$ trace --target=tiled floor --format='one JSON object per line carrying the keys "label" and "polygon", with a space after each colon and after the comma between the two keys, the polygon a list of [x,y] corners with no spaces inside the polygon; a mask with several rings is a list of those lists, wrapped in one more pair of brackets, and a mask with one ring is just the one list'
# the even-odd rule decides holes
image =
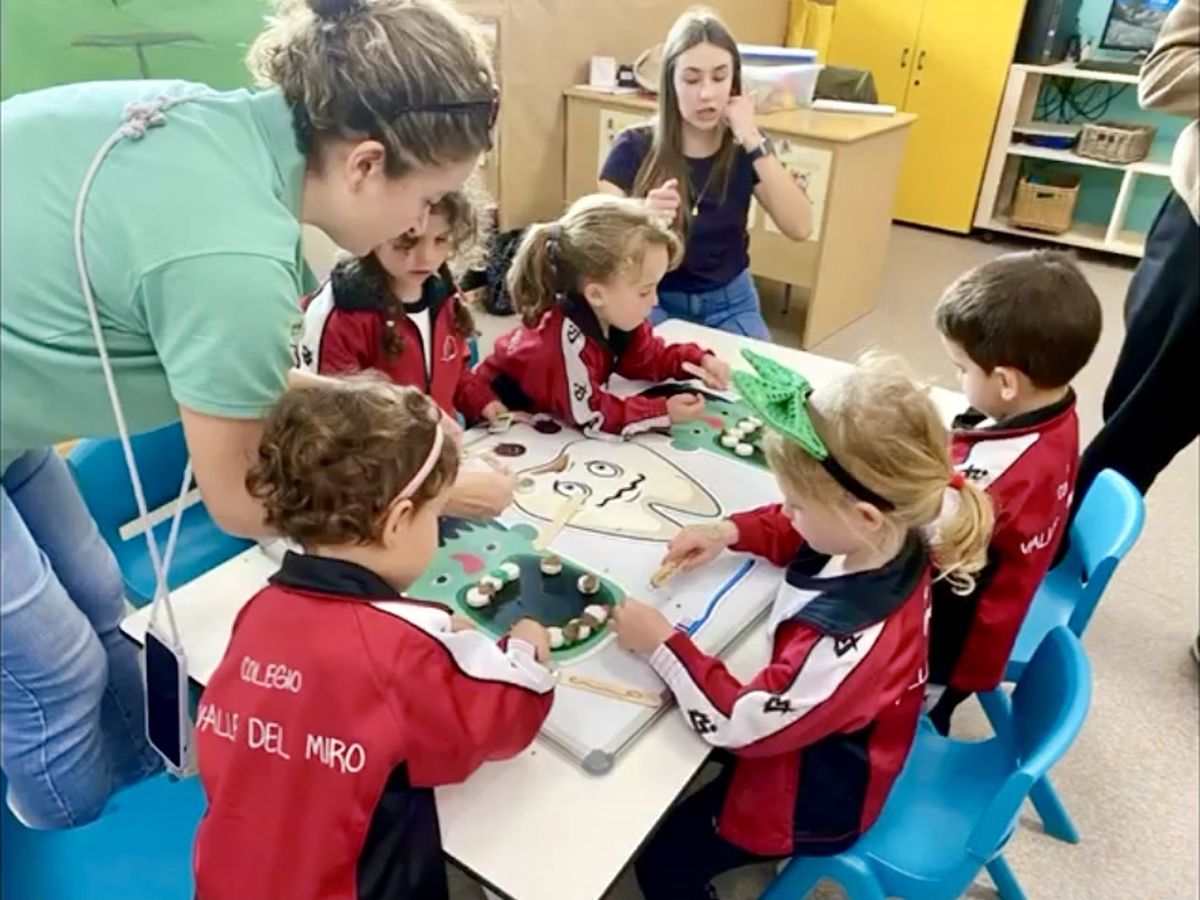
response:
{"label": "tiled floor", "polygon": [[[1055,769],[1055,781],[1082,834],[1082,843],[1072,847],[1042,835],[1031,811],[1009,846],[1008,857],[1030,897],[1063,900],[1180,900],[1197,896],[1198,849],[1198,669],[1187,651],[1197,632],[1198,554],[1198,456],[1195,442],[1163,474],[1148,496],[1147,526],[1137,546],[1119,570],[1084,639],[1093,665],[1095,692],[1090,718],[1070,755]],[[965,269],[1009,248],[1005,245],[896,226],[894,230],[878,309],[812,350],[846,360],[872,347],[902,354],[920,372],[942,386],[955,387],[952,369],[944,358],[930,325],[932,306],[947,283]],[[1100,424],[1100,401],[1122,337],[1122,303],[1133,265],[1088,257],[1081,264],[1104,306],[1105,330],[1099,349],[1076,383],[1084,441],[1088,440]],[[747,900],[760,892],[766,874],[747,870],[719,883],[725,900]],[[973,704],[955,722],[960,735],[984,737],[990,732]],[[779,343],[796,343],[786,326],[797,314],[780,315],[776,298],[764,298]],[[627,874],[610,893],[611,900],[635,900],[641,896]],[[515,320],[483,320],[482,349]],[[985,875],[972,896],[995,896]],[[456,896],[473,897],[474,891],[458,880]]]}

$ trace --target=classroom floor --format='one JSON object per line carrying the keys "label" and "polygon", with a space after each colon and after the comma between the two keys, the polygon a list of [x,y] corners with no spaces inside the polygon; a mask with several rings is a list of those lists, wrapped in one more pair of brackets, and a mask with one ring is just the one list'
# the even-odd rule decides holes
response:
{"label": "classroom floor", "polygon": [[[1195,442],[1162,475],[1149,495],[1146,528],[1138,544],[1117,572],[1085,638],[1095,678],[1094,702],[1087,723],[1073,750],[1054,772],[1055,782],[1083,837],[1075,847],[1044,836],[1030,809],[1006,852],[1029,897],[1059,900],[1123,898],[1181,900],[1197,896],[1198,848],[1198,669],[1188,650],[1197,634],[1198,559],[1198,456]],[[904,355],[920,374],[947,388],[958,387],[931,328],[931,311],[942,289],[961,271],[1014,246],[894,226],[879,308],[813,349],[818,354],[849,360],[871,346]],[[1086,443],[1099,427],[1101,398],[1123,336],[1122,307],[1133,265],[1095,256],[1081,262],[1103,305],[1106,329],[1094,358],[1076,382],[1083,439]],[[746,869],[717,883],[723,900],[748,900],[758,895],[770,873]],[[789,328],[798,308],[782,313],[779,299],[767,296],[763,301],[779,343],[797,344]],[[964,707],[954,726],[957,736],[982,738],[991,733],[974,703]],[[515,319],[482,318],[480,348],[486,353],[496,336],[515,325]],[[628,871],[607,895],[612,900],[637,900],[640,895]],[[454,900],[479,897],[477,889],[461,877],[454,878]],[[982,874],[970,897],[995,897],[991,883]],[[821,897],[841,896],[830,889]]]}

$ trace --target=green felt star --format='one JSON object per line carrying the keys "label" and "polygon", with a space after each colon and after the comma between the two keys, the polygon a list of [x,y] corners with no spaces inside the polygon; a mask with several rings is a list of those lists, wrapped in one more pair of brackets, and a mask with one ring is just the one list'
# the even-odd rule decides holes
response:
{"label": "green felt star", "polygon": [[733,383],[745,400],[769,426],[800,444],[802,448],[817,460],[822,461],[828,457],[828,450],[814,428],[806,405],[813,388],[804,377],[772,360],[748,349],[742,349],[742,355],[753,368],[756,374],[739,371],[732,373]]}

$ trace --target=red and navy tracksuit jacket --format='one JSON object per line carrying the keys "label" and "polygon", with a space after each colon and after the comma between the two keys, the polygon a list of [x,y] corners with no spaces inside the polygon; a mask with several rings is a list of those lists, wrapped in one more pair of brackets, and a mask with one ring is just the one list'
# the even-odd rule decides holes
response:
{"label": "red and navy tracksuit jacket", "polygon": [[611,327],[606,339],[591,307],[580,297],[570,296],[545,313],[535,327],[522,326],[497,340],[492,354],[476,370],[509,409],[549,414],[590,434],[602,432],[624,436],[670,425],[666,397],[618,397],[605,390],[613,373],[634,380],[659,381],[692,377],[681,368],[685,361],[699,366],[708,352],[693,343],[668,344],[656,335],[647,321],[628,333]]}
{"label": "red and navy tracksuit jacket", "polygon": [[196,729],[199,770],[209,805],[197,832],[194,857],[197,900],[371,900],[444,897],[447,892],[433,786],[462,781],[486,761],[513,757],[532,741],[551,708],[554,680],[524,641],[506,640],[497,645],[475,630],[452,632],[447,608],[402,597],[374,573],[346,561],[289,553],[272,581],[238,615],[228,649],[202,696]]}
{"label": "red and navy tracksuit jacket", "polygon": [[701,652],[686,634],[678,631],[650,657],[650,663],[671,688],[690,727],[707,742],[731,752],[736,760],[717,826],[720,836],[749,852],[764,856],[835,853],[849,846],[874,823],[912,745],[925,690],[931,567],[927,552],[917,535],[910,535],[900,555],[878,570],[836,575],[837,561],[808,549],[778,505],[732,516],[740,535],[734,549],[757,554],[788,568],[767,623],[773,649],[770,663],[746,684],[733,677],[720,660]]}
{"label": "red and navy tracksuit jacket", "polygon": [[957,470],[990,496],[996,514],[987,567],[976,577],[976,589],[968,596],[955,595],[946,581],[935,582],[931,634],[930,682],[966,693],[991,690],[1001,683],[1015,641],[1036,591],[1050,567],[1068,521],[1078,468],[1079,442],[1074,393],[1069,393],[1062,401],[1044,409],[999,423],[984,423],[984,416],[973,411],[955,419],[951,453]]}
{"label": "red and navy tracksuit jacket", "polygon": [[[302,301],[305,313],[304,330],[295,354],[297,366],[303,370],[331,375],[377,370],[397,384],[418,387],[434,399],[451,417],[459,411],[470,424],[479,420],[485,407],[497,398],[486,383],[471,371],[469,341],[455,328],[455,306],[464,302],[445,266],[439,273],[429,277],[423,285],[421,305],[428,310],[431,327],[431,357],[427,365],[425,344],[417,326],[405,314],[395,318],[387,312],[386,301],[338,267],[318,293]],[[395,329],[403,338],[403,349],[394,356],[387,354],[382,340],[386,329]]]}

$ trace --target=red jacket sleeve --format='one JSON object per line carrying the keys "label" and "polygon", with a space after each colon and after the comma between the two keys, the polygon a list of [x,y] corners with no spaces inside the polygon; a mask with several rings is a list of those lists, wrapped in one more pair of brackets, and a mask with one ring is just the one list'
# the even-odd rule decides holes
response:
{"label": "red jacket sleeve", "polygon": [[950,687],[967,692],[991,690],[1001,683],[1016,639],[1037,589],[1049,568],[1060,535],[1054,534],[1054,540],[1044,543],[1038,538],[1052,528],[1045,499],[1034,495],[1029,482],[1019,478],[1002,478],[991,486],[988,492],[992,499],[996,518],[990,549],[991,564],[989,576],[981,586],[974,614],[950,681]]}
{"label": "red jacket sleeve", "polygon": [[378,317],[371,313],[359,313],[334,310],[327,318],[320,334],[317,370],[320,374],[350,374],[371,368],[378,351],[380,336],[378,332]]}
{"label": "red jacket sleeve", "polygon": [[465,418],[470,425],[481,420],[484,408],[494,401],[498,399],[488,380],[476,370],[471,369],[469,349],[464,339],[460,354],[461,365],[454,396],[454,406]]}
{"label": "red jacket sleeve", "polygon": [[630,379],[658,382],[670,379],[692,377],[681,368],[684,361],[700,366],[707,352],[697,345],[689,343],[669,344],[654,334],[651,325],[644,321],[632,334],[631,342],[617,363],[616,370],[622,376]]}
{"label": "red jacket sleeve", "polygon": [[762,557],[779,566],[785,566],[795,557],[803,543],[803,539],[793,526],[780,504],[774,504],[732,515],[730,519],[738,529],[739,539],[730,549],[750,553]]}
{"label": "red jacket sleeve", "polygon": [[550,671],[535,661],[532,647],[522,641],[506,640],[497,645],[476,630],[430,634],[425,644],[427,653],[408,653],[397,661],[391,682],[406,735],[408,772],[414,785],[431,786],[462,781],[485,762],[513,757],[531,743],[549,713],[553,698],[554,678]]}
{"label": "red jacket sleeve", "polygon": [[739,682],[719,659],[703,653],[684,632],[677,632],[650,657],[650,664],[671,688],[689,725],[707,742],[747,758],[768,757],[806,747],[831,734],[856,730],[869,724],[878,712],[872,683],[882,678],[890,660],[887,652],[871,652],[887,626],[887,621],[866,628],[849,651],[839,647],[838,640],[801,623],[785,622],[778,629],[772,662],[747,683]]}
{"label": "red jacket sleeve", "polygon": [[501,374],[517,383],[535,411],[552,415],[585,431],[598,431],[616,434],[630,434],[670,425],[666,397],[619,397],[605,390],[609,375],[579,331],[566,318],[559,317],[546,320],[536,329],[524,328],[498,340],[494,351],[476,372],[488,383]]}

